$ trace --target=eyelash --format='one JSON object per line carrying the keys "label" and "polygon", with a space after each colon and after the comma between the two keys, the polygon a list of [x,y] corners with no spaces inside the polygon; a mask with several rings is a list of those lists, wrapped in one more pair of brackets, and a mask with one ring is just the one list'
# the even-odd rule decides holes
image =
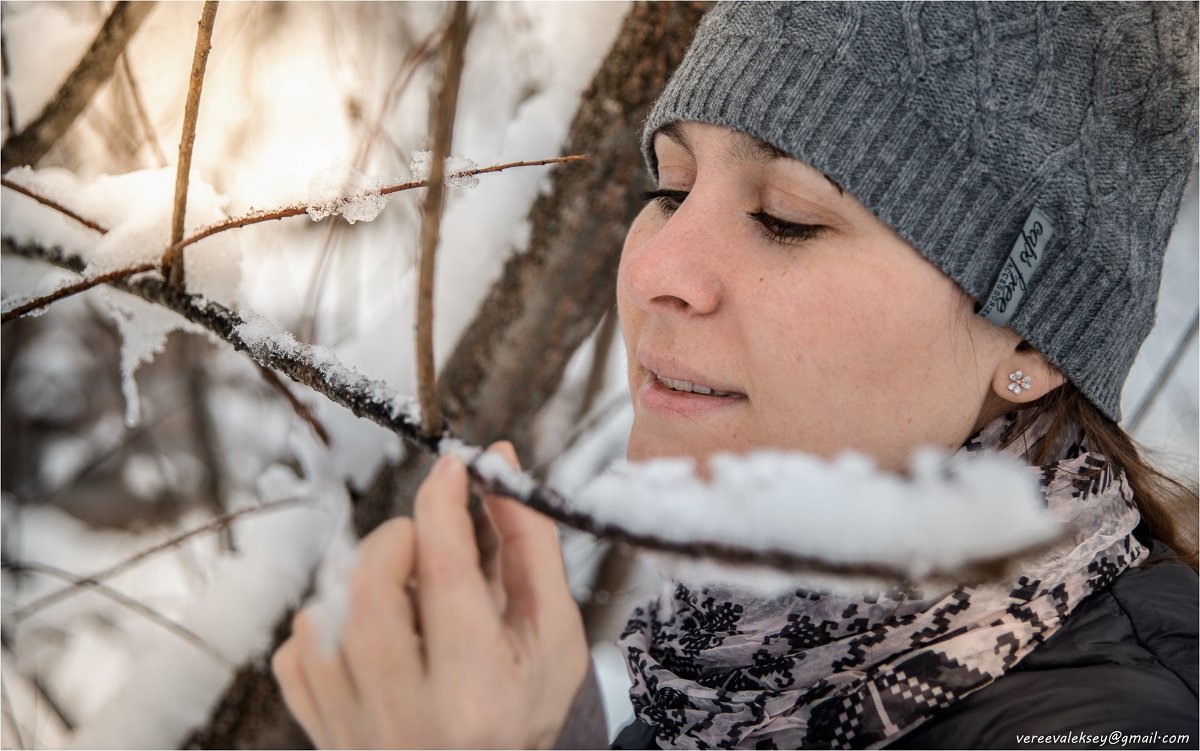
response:
{"label": "eyelash", "polygon": [[[771,215],[761,210],[745,213],[760,225],[760,233],[767,242],[781,245],[791,242],[801,242],[815,238],[826,228],[821,225],[804,224],[788,222]],[[641,199],[646,202],[655,201],[665,217],[670,217],[689,194],[685,191],[667,190],[654,190],[641,193]]]}

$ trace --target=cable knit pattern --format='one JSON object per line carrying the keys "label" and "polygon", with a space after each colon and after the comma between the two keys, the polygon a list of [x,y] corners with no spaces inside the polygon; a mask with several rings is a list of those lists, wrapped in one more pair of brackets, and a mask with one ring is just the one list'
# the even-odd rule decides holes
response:
{"label": "cable knit pattern", "polygon": [[691,120],[718,124],[749,133],[826,172],[982,304],[986,302],[1035,206],[1051,221],[1053,232],[1021,299],[1006,310],[1006,324],[1049,358],[1105,414],[1119,421],[1121,386],[1154,320],[1163,252],[1197,153],[1197,6],[1172,3],[805,3],[721,3],[705,17],[691,48],[644,123],[643,150],[653,172],[652,134],[668,121]]}

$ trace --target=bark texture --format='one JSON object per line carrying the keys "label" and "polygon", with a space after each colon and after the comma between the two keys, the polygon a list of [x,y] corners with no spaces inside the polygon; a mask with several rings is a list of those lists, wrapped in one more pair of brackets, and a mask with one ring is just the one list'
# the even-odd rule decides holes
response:
{"label": "bark texture", "polygon": [[512,440],[521,455],[528,454],[532,420],[557,388],[568,360],[615,302],[614,292],[617,266],[625,232],[640,207],[639,191],[649,186],[637,136],[650,105],[684,55],[706,3],[638,3],[630,10],[611,48],[581,100],[564,153],[589,153],[588,164],[553,171],[551,189],[539,197],[532,209],[530,251],[513,256],[445,366],[441,389],[450,429],[469,443],[484,445],[499,439]]}
{"label": "bark texture", "polygon": [[71,126],[88,105],[97,91],[114,73],[120,57],[135,32],[154,7],[154,2],[130,2],[123,0],[116,4],[91,46],[38,118],[20,132],[9,137],[0,150],[0,162],[4,171],[23,164],[35,165]]}

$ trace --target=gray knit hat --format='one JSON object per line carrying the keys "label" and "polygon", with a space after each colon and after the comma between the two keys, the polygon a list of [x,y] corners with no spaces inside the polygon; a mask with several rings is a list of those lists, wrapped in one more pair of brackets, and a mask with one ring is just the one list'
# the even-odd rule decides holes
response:
{"label": "gray knit hat", "polygon": [[1197,154],[1197,6],[1189,3],[928,3],[729,3],[720,4],[702,20],[696,39],[646,120],[641,144],[651,171],[657,171],[651,142],[656,129],[672,121],[689,120],[718,124],[748,133],[827,173],[978,301],[977,313],[1018,333],[1056,365],[1106,416],[1119,421],[1121,387],[1154,320],[1163,253]]}

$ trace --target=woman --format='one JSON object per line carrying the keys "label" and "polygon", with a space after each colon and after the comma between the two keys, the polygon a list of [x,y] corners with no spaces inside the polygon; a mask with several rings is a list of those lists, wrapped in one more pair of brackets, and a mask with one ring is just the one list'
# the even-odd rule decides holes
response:
{"label": "woman", "polygon": [[[1148,469],[1117,425],[1121,385],[1153,319],[1162,254],[1196,150],[1195,6],[1165,5],[822,5],[725,4],[712,11],[645,124],[643,148],[658,185],[630,230],[623,250],[617,290],[635,417],[628,445],[631,459],[777,447],[827,455],[854,448],[897,470],[915,445],[1005,450],[1040,468],[1048,508],[1065,524],[1066,542],[1001,581],[972,582],[942,593],[901,592],[855,599],[803,592],[768,600],[721,588],[677,591],[636,612],[621,642],[630,661],[637,719],[617,745],[698,747],[1033,746],[1061,741],[1018,737],[1076,732],[1163,733],[1146,744],[1171,744],[1165,733],[1196,731],[1196,577],[1175,561],[1146,566],[1151,556],[1195,555],[1163,504],[1182,497],[1195,515],[1195,497]],[[442,457],[418,493],[414,520],[393,520],[364,541],[340,652],[323,656],[303,615],[273,663],[290,708],[320,746],[546,746],[559,737],[588,670],[586,644],[563,574],[552,523],[504,498],[485,499],[500,538],[496,565],[483,572],[466,508],[466,475],[458,460]]]}

